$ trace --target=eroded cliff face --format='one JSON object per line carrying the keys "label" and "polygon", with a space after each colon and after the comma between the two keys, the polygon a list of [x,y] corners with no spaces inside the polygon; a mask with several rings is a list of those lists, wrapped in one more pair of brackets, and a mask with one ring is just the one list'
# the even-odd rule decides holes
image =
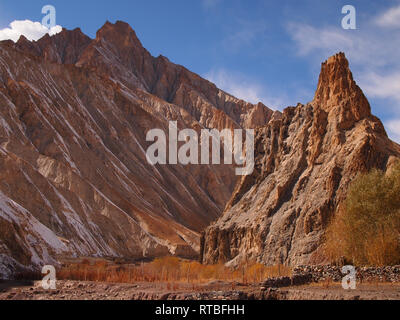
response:
{"label": "eroded cliff face", "polygon": [[0,276],[8,276],[17,269],[29,269],[57,262],[60,257],[85,256],[123,257],[132,259],[149,258],[171,254],[193,258],[199,254],[199,232],[219,216],[230,197],[237,179],[233,166],[152,166],[147,162],[145,152],[150,144],[145,138],[148,130],[158,128],[168,131],[168,121],[177,121],[179,129],[227,128],[256,127],[269,121],[272,111],[262,105],[252,105],[226,94],[207,81],[162,57],[154,58],[144,49],[131,28],[124,22],[106,23],[93,41],[78,29],[71,31],[65,30],[52,37],[47,36],[34,43],[22,38],[16,43],[6,41],[0,44]]}
{"label": "eroded cliff face", "polygon": [[281,263],[292,265],[320,263],[324,258],[321,252],[321,246],[325,229],[329,221],[343,202],[349,184],[357,174],[375,167],[385,170],[400,154],[400,146],[389,140],[381,122],[371,114],[370,106],[366,98],[353,79],[347,58],[341,53],[330,58],[323,64],[315,98],[310,104],[287,108],[281,117],[275,117],[265,126],[257,130],[256,141],[256,168],[253,175],[242,178],[236,188],[223,216],[206,230],[202,238],[202,262],[207,263],[227,262],[232,265],[245,261],[254,260],[271,265]]}

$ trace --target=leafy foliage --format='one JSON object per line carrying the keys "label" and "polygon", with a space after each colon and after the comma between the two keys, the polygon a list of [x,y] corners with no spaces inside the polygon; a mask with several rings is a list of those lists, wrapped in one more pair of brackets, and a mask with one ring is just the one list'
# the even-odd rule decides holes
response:
{"label": "leafy foliage", "polygon": [[386,173],[375,169],[368,173],[359,175],[350,186],[344,208],[341,212],[337,214],[327,232],[326,241],[326,251],[329,257],[333,260],[343,259],[357,265],[371,265],[378,266],[400,264],[400,161],[393,168]]}

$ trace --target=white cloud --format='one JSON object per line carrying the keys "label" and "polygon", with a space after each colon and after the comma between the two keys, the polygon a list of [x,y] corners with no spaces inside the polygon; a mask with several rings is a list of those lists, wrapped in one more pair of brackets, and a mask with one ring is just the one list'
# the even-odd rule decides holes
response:
{"label": "white cloud", "polygon": [[354,45],[353,41],[345,34],[341,32],[335,28],[327,28],[323,29],[319,28],[315,28],[309,25],[302,24],[290,23],[288,29],[293,39],[297,43],[300,55],[306,55],[316,50],[329,51],[335,50],[338,46],[350,48]]}
{"label": "white cloud", "polygon": [[387,35],[387,32],[383,34],[381,32],[368,29],[363,32],[354,33],[337,27],[317,28],[308,25],[298,24],[291,24],[288,30],[298,47],[298,54],[305,56],[310,55],[321,61],[340,51],[345,52],[352,65],[352,70],[356,72],[355,76],[363,90],[371,97],[395,100],[400,102],[400,62],[398,58],[400,55],[400,33]]}
{"label": "white cloud", "polygon": [[62,27],[58,25],[50,29],[47,28],[38,22],[34,22],[29,20],[22,21],[14,21],[10,24],[9,28],[1,29],[0,32],[0,40],[12,40],[16,43],[22,34],[30,41],[34,40],[38,40],[44,36],[45,34],[54,35],[62,31]]}
{"label": "white cloud", "polygon": [[396,119],[388,121],[385,123],[385,127],[387,128],[389,136],[395,141],[399,143],[400,143],[400,119]]}
{"label": "white cloud", "polygon": [[396,28],[400,28],[400,6],[392,8],[391,8],[377,18],[376,21],[377,24],[382,27]]}
{"label": "white cloud", "polygon": [[267,25],[265,21],[250,21],[238,19],[236,22],[238,28],[234,31],[230,29],[229,35],[223,39],[222,44],[226,50],[243,50],[244,47],[248,47],[252,46],[257,45],[257,47],[261,47],[263,39],[263,33],[265,33],[267,29]]}
{"label": "white cloud", "polygon": [[275,109],[280,109],[285,106],[284,101],[281,97],[276,97],[268,94],[267,90],[264,86],[249,79],[245,76],[236,72],[232,72],[222,69],[213,70],[206,74],[204,77],[218,86],[221,89],[238,98],[254,104],[260,102],[269,107]]}
{"label": "white cloud", "polygon": [[203,7],[207,8],[205,9],[210,9],[215,7],[223,0],[202,0]]}
{"label": "white cloud", "polygon": [[399,63],[400,37],[400,32],[395,33],[384,31],[374,25],[366,26],[362,29],[351,31],[342,29],[340,26],[334,26],[319,28],[304,24],[289,23],[288,32],[297,45],[298,49],[297,53],[304,56],[309,55],[317,56],[317,58],[324,59],[340,51],[344,51],[352,63],[370,67],[381,67]]}
{"label": "white cloud", "polygon": [[[287,30],[297,46],[297,54],[301,56],[309,56],[315,61],[321,61],[342,50],[349,59],[355,78],[368,97],[376,99],[373,105],[373,112],[382,115],[389,136],[394,140],[400,142],[400,28],[396,29],[395,27],[400,27],[400,6],[389,9],[379,16],[370,16],[369,21],[364,21],[361,27],[356,30],[344,30],[338,25],[320,27],[298,23],[289,23]],[[393,27],[389,31],[387,27]],[[391,118],[387,117],[389,113]]]}
{"label": "white cloud", "polygon": [[389,98],[396,101],[400,104],[400,70],[393,73],[379,74],[372,72],[362,75],[360,83],[362,88],[367,92],[369,96],[377,98]]}

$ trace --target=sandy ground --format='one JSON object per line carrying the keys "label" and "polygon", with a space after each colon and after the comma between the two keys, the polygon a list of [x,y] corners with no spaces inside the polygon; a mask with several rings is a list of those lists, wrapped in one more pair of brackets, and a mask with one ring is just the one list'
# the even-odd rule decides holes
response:
{"label": "sandy ground", "polygon": [[128,284],[118,284],[71,281],[57,281],[57,290],[44,290],[41,286],[41,282],[0,282],[0,300],[249,300],[277,300],[400,300],[400,284],[362,284],[355,290],[346,291],[338,284],[325,285],[321,284],[314,284],[305,286],[274,289],[263,288],[258,285],[244,286],[244,285],[220,282],[212,282],[204,285],[178,284],[180,285],[146,283]]}
{"label": "sandy ground", "polygon": [[286,288],[279,289],[278,299],[283,300],[400,300],[400,284],[375,283],[377,284],[364,284],[358,285],[356,290],[344,290],[340,284],[333,284],[328,286],[319,284],[308,285],[300,287]]}

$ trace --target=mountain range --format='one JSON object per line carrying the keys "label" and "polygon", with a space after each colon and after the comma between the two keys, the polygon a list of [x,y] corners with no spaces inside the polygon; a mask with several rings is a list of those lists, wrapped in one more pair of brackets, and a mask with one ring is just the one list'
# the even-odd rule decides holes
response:
{"label": "mountain range", "polygon": [[[30,42],[22,35],[18,42],[0,41],[0,276],[7,277],[20,270],[33,270],[45,264],[56,264],[64,258],[91,256],[138,260],[170,255],[193,259],[199,256],[204,263],[228,262],[234,265],[245,260],[254,259],[267,264],[284,263],[290,264],[315,263],[321,260],[319,252],[327,223],[342,204],[350,181],[360,172],[376,167],[386,170],[400,154],[400,146],[389,140],[381,121],[372,115],[369,103],[353,79],[347,59],[341,52],[323,64],[315,99],[310,103],[287,108],[282,112],[272,110],[261,103],[252,104],[236,98],[194,73],[162,56],[154,57],[144,48],[131,27],[119,20],[115,24],[107,22],[92,39],[82,33],[80,29],[68,30]],[[146,133],[153,128],[168,130],[169,121],[176,121],[179,129],[256,129],[256,166],[252,175],[238,178],[232,165],[150,165],[146,158],[146,150],[151,143],[146,141]]]}

